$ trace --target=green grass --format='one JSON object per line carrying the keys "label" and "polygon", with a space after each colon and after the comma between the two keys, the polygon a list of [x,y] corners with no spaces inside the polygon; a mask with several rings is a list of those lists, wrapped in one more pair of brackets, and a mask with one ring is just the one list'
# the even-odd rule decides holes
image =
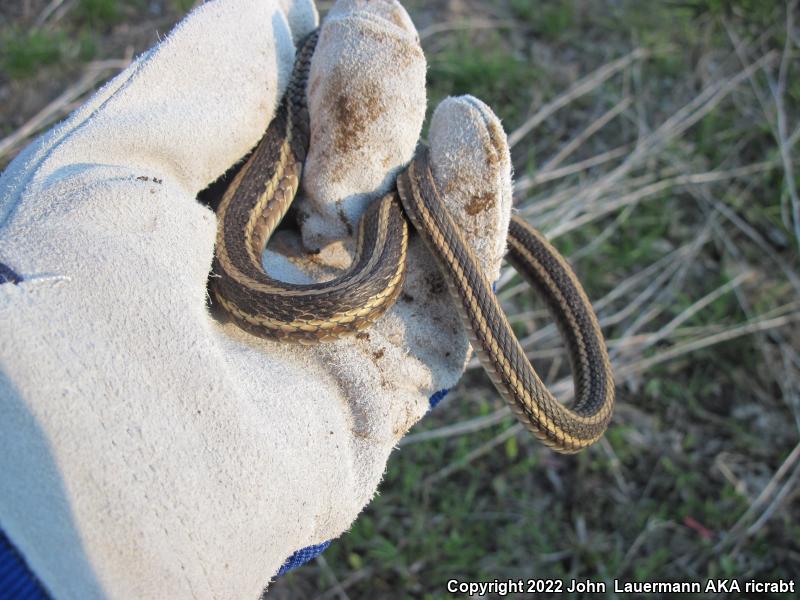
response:
{"label": "green grass", "polygon": [[533,28],[534,32],[548,40],[557,41],[563,40],[564,36],[570,33],[575,20],[574,3],[569,0],[555,1],[557,2],[522,0],[510,0],[510,7],[514,15]]}
{"label": "green grass", "polygon": [[[77,11],[79,17],[93,27],[109,27],[119,22],[123,15],[123,5],[125,2],[121,0],[79,0]],[[131,4],[135,6],[139,2],[129,2],[126,4]]]}
{"label": "green grass", "polygon": [[3,72],[13,80],[24,80],[53,67],[60,67],[69,72],[77,65],[93,60],[98,55],[98,41],[101,33],[122,22],[126,11],[142,6],[141,0],[80,0],[69,14],[71,18],[60,20],[55,27],[35,28],[8,25],[0,31],[0,66]]}
{"label": "green grass", "polygon": [[171,3],[175,11],[179,13],[184,13],[190,10],[195,4],[195,0],[172,0]]}
{"label": "green grass", "polygon": [[[594,447],[574,458],[554,455],[525,434],[509,438],[469,465],[434,483],[430,478],[513,426],[513,418],[471,434],[406,446],[392,454],[379,495],[341,538],[317,561],[285,577],[272,587],[277,595],[312,596],[345,581],[347,597],[444,598],[446,581],[453,577],[476,580],[546,578],[609,580],[616,576],[643,581],[689,581],[711,577],[787,579],[798,573],[800,529],[796,501],[777,510],[765,526],[738,546],[713,552],[796,444],[798,435],[780,385],[788,385],[779,346],[798,340],[796,329],[786,328],[783,341],[771,336],[742,337],[681,356],[619,381],[617,415],[606,436],[608,447]],[[583,75],[641,45],[654,51],[653,57],[556,113],[512,151],[517,175],[532,174],[591,121],[626,94],[636,99],[633,108],[589,139],[565,164],[599,154],[658,126],[721,73],[734,73],[738,67],[722,19],[759,52],[783,48],[783,5],[755,0],[690,0],[653,2],[597,0],[487,2],[470,3],[476,18],[516,19],[517,28],[448,31],[426,41],[430,111],[447,95],[473,94],[489,104],[509,131]],[[732,211],[766,241],[768,253],[721,216],[718,222],[736,253],[717,234],[685,263],[685,273],[624,321],[605,329],[613,341],[649,309],[661,311],[636,334],[652,333],[747,268],[755,278],[711,303],[681,325],[680,331],[632,358],[654,357],[705,331],[734,326],[748,319],[739,300],[745,299],[756,316],[797,299],[769,252],[800,273],[793,231],[787,226],[784,172],[777,169],[695,190],[675,187],[643,199],[628,212],[615,212],[554,240],[566,255],[596,243],[596,247],[573,264],[592,300],[599,299],[676,248],[695,240],[710,211],[702,192]],[[3,71],[21,85],[94,59],[121,55],[113,46],[116,26],[148,19],[148,4],[137,0],[80,0],[55,28],[36,32],[10,26],[0,34]],[[658,155],[636,168],[628,178],[725,169],[779,157],[772,129],[747,83]],[[455,392],[416,428],[433,429],[493,412],[503,405],[482,373],[471,370]],[[590,186],[608,166],[539,186],[517,204],[546,200],[569,185]],[[795,59],[790,68],[786,99],[790,129],[800,123],[800,80]],[[541,309],[539,300],[527,294],[508,301],[512,312]],[[515,324],[516,333],[527,336],[550,323],[547,318]],[[432,2],[411,13],[413,18],[449,8],[448,2]],[[163,5],[176,16],[193,2],[173,0]],[[607,315],[623,309],[641,287],[607,308]],[[713,533],[712,541],[685,524],[689,518]],[[553,359],[536,360],[541,374],[551,370]],[[543,212],[534,223],[555,228]],[[766,87],[766,75],[757,73],[753,81]],[[611,225],[614,229],[601,244],[595,242]],[[569,375],[563,360],[556,377]],[[748,491],[745,498],[731,476]]]}
{"label": "green grass", "polygon": [[530,100],[530,82],[538,78],[538,70],[520,57],[514,54],[504,43],[501,34],[494,33],[477,43],[466,35],[455,35],[445,49],[430,58],[427,80],[430,108],[431,112],[444,97],[470,94],[495,107],[500,107],[499,116],[512,122],[519,121]]}
{"label": "green grass", "polygon": [[12,80],[25,80],[43,72],[61,68],[71,69],[75,64],[85,63],[94,59],[98,54],[97,35],[88,29],[82,29],[75,33],[63,31],[31,30],[24,33],[11,29],[0,33],[0,67]]}
{"label": "green grass", "polygon": [[746,17],[749,22],[756,24],[767,26],[774,23],[781,8],[781,2],[766,2],[762,0],[676,0],[669,4],[676,9],[686,9],[695,17],[706,15],[718,17]]}
{"label": "green grass", "polygon": [[30,77],[43,68],[58,63],[62,55],[62,48],[65,36],[59,32],[55,33],[36,30],[28,31],[22,31],[11,29],[0,33],[0,62],[5,72],[14,79],[22,79]]}
{"label": "green grass", "polygon": [[[358,569],[376,568],[365,582],[348,587],[349,597],[363,597],[373,590],[391,597],[417,596],[413,590],[425,590],[432,597],[442,597],[446,579],[456,574],[472,579],[531,577],[610,579],[623,567],[625,578],[643,581],[689,581],[711,577],[788,578],[791,560],[776,559],[775,548],[788,543],[784,517],[734,552],[712,553],[713,546],[739,519],[750,504],[716,468],[720,451],[775,467],[792,443],[791,427],[765,441],[763,429],[754,429],[751,413],[739,411],[753,403],[752,387],[773,386],[764,370],[751,368],[764,362],[755,338],[747,337],[704,349],[650,369],[634,393],[621,386],[621,400],[643,415],[640,421],[623,416],[608,430],[607,439],[618,464],[596,448],[574,458],[554,457],[524,436],[512,438],[464,470],[429,488],[424,481],[443,466],[453,464],[509,426],[510,422],[468,436],[403,448],[391,458],[380,497],[365,510],[369,525],[356,521],[353,530],[334,544],[325,559],[340,581]],[[588,26],[606,32],[611,27],[617,44],[626,37],[657,51],[654,59],[643,66],[642,75],[656,113],[646,115],[651,127],[698,93],[683,82],[700,54],[725,46],[714,7],[704,7],[699,14],[690,7],[661,3],[654,6],[632,3],[620,13],[590,18]],[[447,94],[471,93],[488,101],[510,130],[530,111],[533,85],[543,90],[539,104],[564,87],[552,69],[531,66],[526,51],[503,35],[479,33],[453,35],[429,61],[432,105]],[[704,216],[696,197],[680,187],[643,199],[604,242],[575,265],[592,298],[600,298],[625,278],[693,239]],[[726,101],[665,151],[667,155],[691,163],[691,171],[713,170],[731,159],[731,147],[745,136],[748,142],[740,160],[756,162],[775,150],[767,123],[743,118],[739,105]],[[702,297],[739,275],[740,268],[716,243],[708,243],[689,266],[679,287],[659,297],[660,316],[645,331],[664,325]],[[780,178],[768,172],[711,192],[760,229],[780,226]],[[525,21],[537,43],[568,44],[589,52],[571,5],[510,1],[508,10]],[[682,324],[685,329],[736,325],[747,319],[734,294],[726,293]],[[421,429],[433,428],[496,409],[500,404],[472,399],[471,404],[457,406],[458,395],[425,420]],[[619,214],[614,214],[555,240],[566,255],[592,243]],[[759,313],[788,300],[783,281],[768,279],[755,289],[744,287]],[[517,172],[535,173],[537,164],[557,147],[540,138],[527,143],[535,152],[516,152]],[[292,589],[292,577],[313,583],[313,589],[328,589],[333,582],[314,566],[289,577],[279,589]],[[392,563],[377,565],[373,536],[382,536],[392,549]],[[764,260],[734,229],[732,234],[744,253],[769,272]],[[613,492],[618,468],[630,487],[630,497],[621,501]],[[786,407],[779,398],[758,410],[783,415]],[[560,115],[540,129],[554,132],[571,116]],[[667,339],[644,354],[651,357],[677,343]],[[698,523],[714,536],[710,541],[684,523]],[[644,537],[637,553],[624,564],[626,554],[640,535]],[[514,302],[525,311],[540,305],[527,297]],[[469,374],[462,390],[479,385],[479,375]],[[696,556],[693,570],[687,571],[680,556]],[[590,110],[589,101],[572,104],[573,110]],[[620,56],[624,49],[604,50],[604,56]],[[620,141],[610,137],[600,149],[614,147]],[[590,146],[582,157],[599,152]],[[547,198],[547,186],[536,195]],[[387,528],[374,527],[387,518]]]}

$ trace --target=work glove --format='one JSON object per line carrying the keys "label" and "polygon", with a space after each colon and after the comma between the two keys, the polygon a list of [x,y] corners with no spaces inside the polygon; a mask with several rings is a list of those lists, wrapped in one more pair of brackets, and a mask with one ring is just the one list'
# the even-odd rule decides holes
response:
{"label": "work glove", "polygon": [[[71,116],[25,149],[0,177],[0,289],[0,439],[0,525],[47,590],[57,598],[256,598],[285,562],[299,550],[340,536],[374,495],[394,445],[458,379],[470,355],[469,343],[433,258],[415,235],[410,240],[407,277],[399,301],[374,326],[355,336],[311,347],[256,338],[210,310],[207,292],[217,226],[215,214],[196,200],[199,193],[250,151],[262,136],[289,82],[297,42],[318,25],[312,0],[215,0],[199,6],[153,49],[143,54]],[[397,173],[415,154],[425,113],[425,61],[413,23],[398,1],[340,0],[326,18],[312,63],[308,89],[312,139],[297,209],[302,216],[302,240],[282,238],[264,257],[266,271],[279,278],[304,283],[344,266],[352,252],[352,233],[367,205],[393,187]],[[445,100],[435,111],[428,133],[434,175],[454,216],[478,254],[489,278],[496,279],[504,250],[511,203],[510,157],[498,118],[476,98],[464,97]]]}

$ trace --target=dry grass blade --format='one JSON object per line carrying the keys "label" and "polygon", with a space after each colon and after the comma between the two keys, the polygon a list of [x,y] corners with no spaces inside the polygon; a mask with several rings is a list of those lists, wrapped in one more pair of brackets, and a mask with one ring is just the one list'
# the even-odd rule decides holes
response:
{"label": "dry grass blade", "polygon": [[[650,347],[667,338],[675,332],[681,324],[724,295],[731,292],[744,282],[754,277],[754,273],[749,271],[740,274],[731,281],[719,287],[690,305],[665,325],[654,333],[638,337],[635,345],[626,345],[626,349],[641,352],[646,348]],[[626,335],[620,339],[624,340],[634,337],[626,331]]]}
{"label": "dry grass blade", "polygon": [[333,593],[333,597],[337,598],[340,600],[350,600],[348,595],[346,593],[344,588],[334,572],[330,567],[323,554],[319,554],[315,560],[320,566],[323,572],[333,581],[333,585],[331,589]]}
{"label": "dry grass blade", "polygon": [[[746,533],[748,537],[755,535],[774,515],[786,498],[788,494],[796,489],[796,485],[800,474],[800,465],[796,465],[792,473],[770,503],[755,522],[747,528]],[[740,545],[743,540],[739,540]]]}
{"label": "dry grass blade", "polygon": [[662,193],[674,187],[696,185],[706,185],[730,179],[747,177],[757,173],[763,172],[776,168],[776,163],[772,161],[765,161],[725,171],[714,171],[678,176],[656,182],[616,199],[607,201],[596,207],[590,212],[574,218],[548,231],[547,235],[549,239],[554,239],[567,233],[582,227],[610,213],[638,202],[648,197],[652,197]]}
{"label": "dry grass blade", "polygon": [[[735,570],[737,579],[768,581],[793,578],[798,560],[795,525],[800,474],[800,284],[800,193],[795,176],[800,127],[800,101],[795,80],[800,63],[799,0],[760,3],[749,0],[640,3],[599,0],[598,10],[583,11],[580,3],[469,0],[405,1],[435,75],[427,80],[431,99],[462,92],[479,95],[504,121],[522,125],[509,133],[518,177],[514,187],[515,211],[555,239],[581,277],[602,325],[617,384],[617,406],[610,430],[595,448],[575,458],[556,457],[526,433],[485,376],[469,372],[464,393],[455,393],[400,442],[388,465],[379,495],[324,557],[269,584],[276,597],[354,598],[396,594],[436,596],[452,572],[469,579],[529,577],[532,570],[543,577],[603,580],[626,577],[640,581],[704,581]],[[25,75],[0,77],[1,114],[25,126],[0,141],[0,163],[5,163],[36,134],[62,118],[126,61],[81,61],[121,56],[124,45],[142,51],[189,7],[203,1],[27,0],[0,8],[0,33],[19,43],[19,56],[35,62]],[[575,396],[565,346],[550,315],[512,268],[502,269],[497,294],[548,389],[563,402]],[[36,56],[36,42],[59,53],[55,63]],[[320,0],[316,4],[323,16],[336,2]],[[631,40],[649,49],[632,51]]]}
{"label": "dry grass blade", "polygon": [[[596,183],[587,176],[585,182],[567,187],[556,192],[544,199],[529,199],[529,205],[520,207],[520,213],[527,217],[535,215],[539,227],[543,229],[550,229],[557,224],[568,222],[580,213],[579,209],[581,205],[580,198]],[[655,182],[657,173],[646,172],[641,175],[628,177],[617,182],[608,189],[606,193],[610,196],[620,196]],[[670,169],[657,174],[663,177],[668,177],[676,175]]]}
{"label": "dry grass blade", "polygon": [[[679,248],[645,268],[622,281],[604,297],[592,304],[599,317],[600,324],[604,329],[617,324],[634,314],[642,313],[647,302],[656,298],[658,293],[680,268],[691,260],[709,239],[708,231],[704,230],[692,243]],[[520,343],[526,348],[548,339],[554,339],[557,331],[554,325],[549,325],[521,339]],[[641,282],[649,282],[643,290],[634,296],[617,313],[607,314],[602,313],[608,305],[631,293]],[[512,296],[515,291],[529,290],[527,284],[523,283],[516,287],[505,291],[501,299],[506,300]],[[480,363],[474,358],[468,365],[468,369],[480,367]]]}
{"label": "dry grass blade", "polygon": [[374,570],[370,567],[366,567],[351,573],[339,584],[331,588],[325,592],[315,597],[315,600],[329,600],[338,596],[341,590],[346,590],[350,587],[359,582],[370,577]]}
{"label": "dry grass blade", "polygon": [[447,478],[454,473],[464,468],[479,458],[487,454],[510,438],[524,431],[524,426],[520,423],[516,423],[505,430],[490,440],[479,446],[457,461],[450,464],[429,476],[423,481],[423,486],[430,486],[442,480]]}
{"label": "dry grass blade", "polygon": [[630,363],[615,369],[615,376],[619,379],[644,372],[654,366],[711,346],[751,334],[780,328],[793,323],[800,322],[800,312],[795,312],[790,314],[769,319],[757,319],[753,322],[731,327],[719,333],[684,343],[650,357]]}
{"label": "dry grass blade", "polygon": [[70,112],[74,102],[92,90],[107,77],[109,71],[122,70],[130,64],[130,59],[111,60],[97,61],[89,65],[82,77],[15,131],[0,141],[0,161],[29,141],[31,137],[52,124]]}
{"label": "dry grass blade", "polygon": [[625,97],[613,107],[600,116],[572,139],[537,172],[533,175],[526,175],[517,179],[514,185],[514,192],[517,196],[531,188],[544,182],[551,181],[595,167],[625,155],[631,149],[629,144],[607,151],[562,168],[557,168],[564,160],[582,146],[585,142],[628,108],[633,100],[629,97]]}
{"label": "dry grass blade", "polygon": [[612,303],[620,299],[624,298],[643,282],[651,280],[654,275],[662,273],[667,270],[678,267],[680,263],[688,261],[698,252],[702,245],[707,240],[707,236],[699,235],[691,242],[672,251],[648,266],[631,275],[624,280],[618,282],[612,290],[602,298],[593,303],[594,310],[600,314]]}
{"label": "dry grass blade", "polygon": [[791,40],[791,35],[794,30],[794,15],[797,9],[798,1],[794,0],[787,5],[786,16],[786,35],[785,44],[780,63],[778,80],[777,84],[770,86],[776,107],[778,146],[785,174],[784,180],[792,207],[792,223],[795,236],[795,242],[800,250],[800,204],[795,177],[796,177],[791,154],[791,147],[788,141],[788,129],[785,102],[786,89],[788,73],[788,63],[791,50],[790,46]]}
{"label": "dry grass blade", "polygon": [[617,570],[615,577],[619,578],[627,572],[634,559],[638,554],[647,537],[663,528],[673,527],[674,523],[670,521],[661,521],[652,519],[647,522],[644,528],[635,539],[624,556]]}
{"label": "dry grass blade", "polygon": [[[773,514],[770,510],[781,495],[782,490],[791,486],[797,475],[797,468],[800,464],[800,444],[797,444],[789,454],[747,510],[738,520],[725,536],[714,548],[713,552],[717,553],[734,543],[738,542],[743,534],[748,535],[745,530],[760,510],[762,515],[754,522],[759,522],[766,514]],[[792,474],[782,487],[779,487],[784,477],[792,469]]]}
{"label": "dry grass blade", "polygon": [[627,155],[631,148],[630,143],[625,145],[609,150],[583,160],[568,165],[563,167],[546,171],[542,171],[532,176],[523,176],[515,185],[515,193],[520,193],[540,184],[552,181],[583,172],[594,167],[599,166]]}
{"label": "dry grass blade", "polygon": [[65,0],[51,0],[40,13],[34,23],[34,27],[37,28],[44,26],[49,18],[64,4]]}
{"label": "dry grass blade", "polygon": [[464,421],[459,422],[440,428],[407,435],[397,444],[401,447],[436,439],[440,439],[468,434],[477,432],[495,425],[506,419],[511,411],[505,407],[487,415]]}
{"label": "dry grass blade", "polygon": [[592,136],[625,111],[632,104],[632,98],[628,96],[624,98],[613,107],[606,112],[591,123],[568,143],[555,155],[545,163],[541,170],[541,175],[544,176],[551,172],[567,158],[579,148]]}
{"label": "dry grass blade", "polygon": [[527,135],[543,122],[559,110],[576,99],[589,93],[601,85],[612,76],[626,68],[633,63],[646,57],[649,53],[640,47],[625,56],[604,65],[577,82],[567,91],[546,104],[507,137],[510,148],[515,146]]}
{"label": "dry grass blade", "polygon": [[426,27],[419,32],[419,39],[422,42],[438,34],[453,31],[461,31],[468,30],[513,28],[518,26],[517,22],[509,20],[505,20],[483,19],[476,18],[457,21],[443,22]]}
{"label": "dry grass blade", "polygon": [[727,206],[717,200],[712,200],[711,205],[715,209],[754,243],[764,254],[767,257],[779,267],[789,283],[793,286],[797,293],[800,294],[800,278],[794,271],[791,265],[786,260],[776,253],[768,242],[763,237],[759,232]]}
{"label": "dry grass blade", "polygon": [[[635,374],[640,374],[657,365],[708,347],[744,336],[786,326],[791,323],[800,321],[800,311],[772,318],[761,318],[749,323],[728,328],[722,331],[687,342],[648,358],[628,361],[612,360],[616,381]],[[524,429],[523,425],[518,423],[512,426],[458,460],[441,469],[425,479],[424,485],[428,486],[448,477],[467,466]],[[563,379],[550,386],[551,392],[563,401],[568,401],[572,394],[569,380]],[[510,411],[503,409],[495,414],[499,421]],[[451,435],[461,435],[472,432],[468,427],[461,432]],[[472,431],[476,431],[484,428],[480,422]],[[475,425],[478,419],[470,422]],[[433,437],[450,437],[434,435]],[[793,304],[789,308],[796,308]]]}
{"label": "dry grass blade", "polygon": [[[720,102],[754,73],[766,67],[776,59],[776,52],[770,51],[736,75],[711,85],[660,125],[657,129],[640,140],[633,152],[617,167],[594,183],[586,193],[575,198],[573,202],[574,208],[573,212],[584,212],[592,207],[595,201],[606,193],[622,178],[669,142],[678,137],[718,106]],[[560,234],[562,229],[569,230],[576,228],[566,222],[562,227],[556,227],[551,235],[555,236]]]}

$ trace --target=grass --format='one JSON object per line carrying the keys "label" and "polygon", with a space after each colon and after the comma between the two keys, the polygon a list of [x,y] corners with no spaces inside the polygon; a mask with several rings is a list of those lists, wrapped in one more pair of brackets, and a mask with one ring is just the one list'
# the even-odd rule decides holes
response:
{"label": "grass", "polygon": [[563,36],[571,33],[571,27],[575,20],[574,3],[570,1],[554,2],[550,3],[542,2],[531,2],[527,0],[511,0],[509,4],[513,15],[522,20],[537,34],[551,41],[556,42],[563,40]]}
{"label": "grass", "polygon": [[126,12],[143,4],[137,1],[122,2],[118,0],[79,0],[73,11],[72,19],[68,22],[60,21],[57,27],[48,27],[36,26],[26,29],[14,24],[0,28],[0,68],[12,80],[24,80],[38,74],[66,66],[71,67],[75,63],[84,63],[93,59],[97,52],[97,31],[108,30],[120,22]]}
{"label": "grass", "polygon": [[466,33],[455,35],[452,43],[435,55],[430,57],[427,78],[429,93],[429,117],[436,105],[447,96],[455,96],[470,94],[480,98],[490,98],[502,103],[506,108],[506,118],[519,119],[530,100],[527,94],[518,92],[527,82],[536,77],[537,70],[526,61],[510,53],[504,46],[501,34],[493,32],[477,42]]}
{"label": "grass", "polygon": [[[79,0],[76,13],[77,18],[84,21],[93,27],[109,27],[119,22],[122,17],[122,4],[124,3],[119,0]],[[141,3],[135,2],[127,2],[135,6]]]}
{"label": "grass", "polygon": [[[606,443],[575,458],[556,457],[542,450],[524,434],[507,435],[511,420],[459,437],[404,446],[391,458],[381,494],[365,513],[371,528],[384,517],[387,529],[362,531],[362,519],[326,553],[325,562],[288,576],[276,590],[329,590],[325,597],[365,597],[373,590],[390,597],[443,597],[448,577],[485,580],[533,577],[691,581],[714,577],[792,578],[800,558],[795,540],[796,500],[774,505],[753,500],[797,444],[797,413],[785,391],[797,389],[797,371],[771,362],[776,355],[794,356],[787,339],[796,339],[796,328],[781,325],[774,333],[737,337],[656,364],[619,386],[620,407]],[[776,157],[770,113],[756,109],[755,93],[740,85],[681,132],[666,127],[661,142],[600,195],[593,192],[619,161],[519,193],[516,204],[546,231],[557,231],[577,217],[587,217],[582,225],[555,238],[559,249],[579,259],[573,261],[592,298],[600,300],[686,244],[691,245],[710,224],[709,207],[721,202],[745,223],[763,232],[771,258],[732,220],[721,218],[708,240],[687,258],[674,260],[662,281],[645,280],[600,311],[619,367],[699,345],[717,332],[737,328],[792,300],[795,294],[770,263],[779,258],[797,269],[792,230],[781,209],[781,169],[773,168],[708,185],[671,185],[620,210],[601,211],[604,204],[686,173],[712,173]],[[598,56],[615,58],[630,50],[632,39],[655,54],[602,84],[543,122],[513,150],[517,172],[534,178],[548,159],[626,93],[636,96],[631,108],[581,144],[567,162],[592,157],[648,134],[699,95],[705,84],[692,78],[700,57],[712,57],[726,67],[716,79],[724,82],[741,70],[721,20],[746,32],[752,23],[718,7],[626,4],[621,13],[579,21],[564,7],[565,16],[542,17],[548,5],[510,1],[507,10],[527,23],[508,37],[478,30],[453,34],[447,43],[437,42],[429,74],[433,103],[446,93],[473,92],[495,108],[509,132],[570,83],[561,81],[557,64],[537,64],[532,58],[549,51],[583,76],[599,66]],[[458,392],[419,426],[423,432],[500,409],[479,371],[469,371]],[[373,532],[388,538],[398,554],[388,565],[365,559],[350,565],[345,556],[369,550]],[[534,336],[528,346],[540,354],[559,352],[553,335]],[[513,293],[505,298],[510,313],[536,310],[539,304]],[[494,449],[441,479],[436,474],[463,462],[478,446],[494,443]],[[735,526],[753,505],[765,519],[747,518],[750,534]],[[542,332],[545,316],[521,326],[523,331]],[[762,87],[774,69],[763,69],[753,77]],[[562,194],[565,202],[544,210],[537,208]],[[540,372],[549,372],[553,359],[540,359]],[[651,344],[629,342],[637,335],[655,339]],[[517,280],[511,277],[499,292],[514,288]],[[771,492],[788,485],[792,483],[783,476]],[[767,47],[781,48],[779,32]],[[751,268],[756,279],[738,277]],[[562,365],[555,380],[569,376]],[[618,319],[631,305],[638,308]]]}
{"label": "grass", "polygon": [[[800,122],[800,86],[797,45],[787,45],[785,4],[743,0],[520,2],[474,1],[468,14],[451,15],[454,2],[407,2],[420,27],[451,20],[460,26],[425,38],[431,110],[445,96],[472,92],[493,107],[515,140],[516,207],[568,255],[598,310],[618,377],[618,409],[604,442],[575,457],[554,456],[519,429],[478,367],[470,365],[458,389],[423,421],[390,460],[379,494],[349,530],[318,559],[272,585],[273,597],[364,598],[443,598],[447,579],[585,578],[590,580],[701,581],[713,577],[768,580],[795,578],[800,564],[798,504],[800,397],[798,241],[790,181]],[[19,44],[19,71],[8,69],[9,45],[4,45],[5,85],[28,90],[59,71],[79,72],[85,62],[121,56],[119,24],[155,18],[135,3],[92,0],[39,30],[55,40],[56,56],[34,52],[36,44]],[[565,396],[571,390],[565,357],[541,304],[517,288],[518,278],[506,270],[497,289],[522,339],[548,384]],[[458,422],[470,424],[467,433],[429,439],[413,437]],[[63,46],[63,36],[77,40],[82,32],[92,50],[83,55]],[[601,68],[637,49],[645,49],[605,78]],[[4,39],[27,35],[18,23],[0,20]],[[166,26],[153,24],[150,38],[125,40],[141,52]],[[176,19],[188,2],[163,3],[164,20]],[[27,109],[27,119],[56,94]],[[489,425],[476,419],[497,413]],[[17,115],[6,107],[7,124]],[[787,124],[782,138],[778,116]]]}
{"label": "grass", "polygon": [[55,34],[36,30],[28,31],[21,31],[14,29],[10,29],[3,32],[1,41],[0,62],[3,70],[11,77],[15,79],[25,79],[36,73],[43,68],[56,64],[61,59],[64,36],[59,33]]}

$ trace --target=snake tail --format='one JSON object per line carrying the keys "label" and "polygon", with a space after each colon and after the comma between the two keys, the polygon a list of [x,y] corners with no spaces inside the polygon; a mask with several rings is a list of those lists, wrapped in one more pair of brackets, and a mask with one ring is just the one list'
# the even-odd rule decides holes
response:
{"label": "snake tail", "polygon": [[519,218],[512,218],[508,242],[511,261],[543,296],[562,332],[566,333],[574,378],[576,399],[571,408],[560,403],[548,390],[537,374],[516,337],[477,259],[447,210],[433,177],[427,150],[422,149],[398,179],[398,188],[406,213],[440,265],[479,360],[498,390],[521,422],[546,445],[561,453],[574,453],[594,443],[603,435],[612,416],[614,397],[613,377],[602,334],[592,308],[575,274],[566,262],[538,232]]}

